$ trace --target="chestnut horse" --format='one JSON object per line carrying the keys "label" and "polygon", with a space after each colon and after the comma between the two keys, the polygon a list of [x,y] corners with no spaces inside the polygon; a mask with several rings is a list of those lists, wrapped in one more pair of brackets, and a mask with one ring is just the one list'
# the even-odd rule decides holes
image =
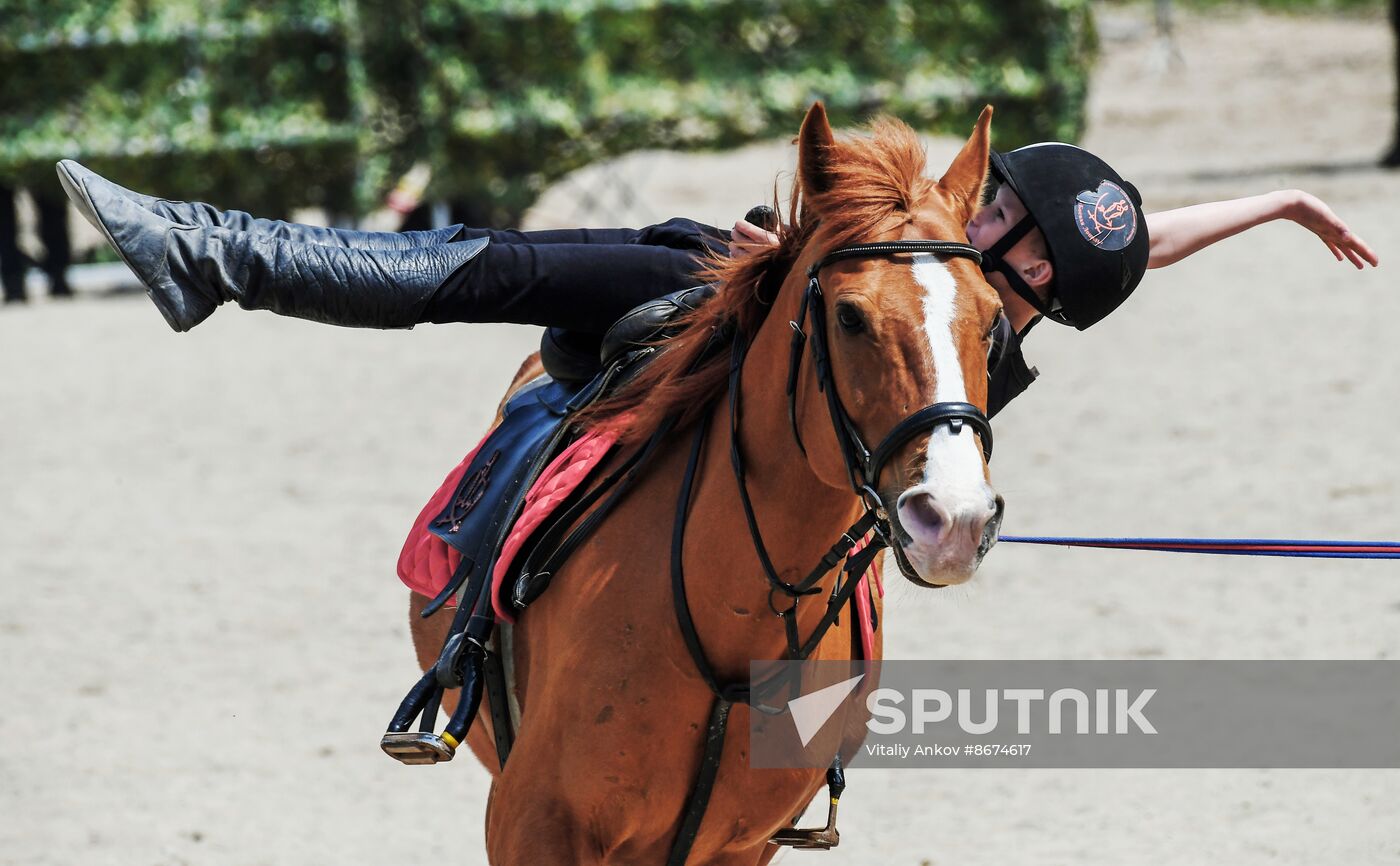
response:
{"label": "chestnut horse", "polygon": [[[721,323],[733,323],[749,347],[743,369],[739,433],[752,503],[772,562],[783,581],[798,582],[864,510],[852,488],[810,351],[801,360],[792,421],[786,392],[792,328],[808,283],[807,268],[831,250],[855,243],[908,239],[966,240],[964,226],[978,206],[988,159],[990,107],[941,181],[924,178],[924,152],[912,130],[897,121],[878,121],[872,137],[836,140],[819,103],[808,114],[800,133],[798,178],[782,243],[772,250],[714,266],[719,293],[693,313],[666,351],[625,390],[592,413],[592,422],[622,431],[624,443],[645,440],[667,414],[681,412],[681,429],[710,424],[694,484],[683,555],[686,592],[705,655],[723,681],[746,681],[751,660],[781,658],[787,645],[739,501],[729,453],[728,351],[706,361],[704,346]],[[713,695],[692,661],[673,613],[668,569],[675,508],[693,437],[675,433],[644,476],[569,560],[508,635],[521,721],[505,770],[498,763],[485,707],[471,728],[467,742],[494,776],[486,819],[488,858],[496,865],[664,863],[677,836],[700,762]],[[865,441],[878,441],[910,413],[935,402],[964,401],[985,409],[988,341],[1001,305],[973,260],[922,253],[866,257],[830,263],[821,270],[832,376],[846,411]],[[879,493],[887,501],[906,576],[925,586],[968,581],[994,537],[1001,510],[976,436],[954,424],[919,435],[896,450]],[[707,810],[687,863],[765,864],[777,850],[768,840],[798,816],[824,782],[821,770],[753,770],[747,756],[748,706],[738,703]],[[425,599],[413,598],[413,633],[424,670],[435,663],[448,622],[417,618]],[[850,658],[852,617],[846,616],[820,642],[812,658]],[[799,632],[809,635],[821,617],[832,574],[820,593],[797,611]],[[864,736],[864,715],[850,711],[845,728],[852,747]],[[516,377],[512,391],[540,370],[532,358]]]}

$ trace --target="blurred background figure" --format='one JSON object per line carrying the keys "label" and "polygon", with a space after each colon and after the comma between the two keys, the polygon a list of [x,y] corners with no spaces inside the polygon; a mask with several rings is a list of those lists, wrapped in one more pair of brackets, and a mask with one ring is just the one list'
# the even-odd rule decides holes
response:
{"label": "blurred background figure", "polygon": [[7,304],[24,302],[27,298],[25,280],[30,266],[37,266],[47,275],[50,297],[65,298],[73,296],[65,276],[72,257],[67,222],[67,200],[57,191],[30,189],[29,193],[35,209],[37,236],[44,249],[43,259],[35,262],[21,250],[18,243],[19,227],[15,188],[0,184],[0,282],[3,286],[3,301]]}
{"label": "blurred background figure", "polygon": [[1391,149],[1382,159],[1381,164],[1386,167],[1400,167],[1400,0],[1392,0],[1390,18],[1395,40],[1396,106],[1395,121],[1395,135]]}

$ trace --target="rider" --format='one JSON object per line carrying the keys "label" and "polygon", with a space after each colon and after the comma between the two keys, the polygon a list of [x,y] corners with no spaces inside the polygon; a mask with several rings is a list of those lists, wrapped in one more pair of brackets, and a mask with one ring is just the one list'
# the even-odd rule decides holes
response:
{"label": "rider", "polygon": [[[174,330],[189,330],[229,299],[243,307],[352,327],[401,328],[424,322],[510,322],[551,326],[598,336],[622,315],[644,302],[691,287],[706,252],[740,254],[777,240],[776,235],[742,219],[728,232],[680,218],[639,230],[497,231],[456,226],[425,232],[357,232],[266,220],[196,202],[169,201],[131,192],[66,159],[58,165],[60,179],[79,210],[103,233],[141,281]],[[1084,330],[1110,313],[1132,293],[1146,270],[1174,263],[1206,246],[1268,221],[1287,218],[1317,234],[1338,260],[1377,265],[1376,254],[1319,199],[1295,189],[1146,215],[1138,191],[1095,155],[1072,145],[1046,142],[991,156],[996,193],[966,226],[969,241],[984,253],[983,271],[1002,299],[1008,324],[1002,360],[991,371],[988,414],[993,414],[1028,386],[1037,374],[1021,360],[1019,340],[1041,316]]]}

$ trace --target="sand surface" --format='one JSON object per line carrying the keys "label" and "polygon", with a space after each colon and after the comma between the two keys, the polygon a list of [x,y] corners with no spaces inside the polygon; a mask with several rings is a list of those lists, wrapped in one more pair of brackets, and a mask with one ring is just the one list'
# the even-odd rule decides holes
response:
{"label": "sand surface", "polygon": [[[487,774],[469,759],[433,769],[401,768],[378,752],[377,735],[416,674],[394,562],[407,527],[426,497],[480,434],[513,370],[538,339],[535,329],[500,326],[422,327],[411,333],[353,332],[230,310],[178,337],[141,295],[0,310],[0,864],[480,864]],[[1296,226],[1272,224],[1152,276],[1123,314],[1084,335],[1045,325],[1029,343],[1043,379],[999,419],[994,480],[1008,501],[1007,533],[1400,538],[1399,353],[1391,322],[1400,311],[1400,176],[1369,167],[1392,133],[1391,39],[1382,19],[1217,14],[1179,19],[1180,65],[1169,68],[1143,13],[1107,17],[1087,143],[1139,183],[1151,207],[1298,186],[1327,198],[1390,262],[1359,276]],[[951,771],[854,772],[842,810],[843,846],[831,855],[785,854],[782,861],[839,864],[1366,864],[1400,862],[1400,774],[1395,771]],[[886,655],[896,658],[1395,658],[1400,655],[1400,570],[1388,563],[1328,563],[1015,548],[1000,546],[971,586],[932,594],[892,580]],[[611,168],[643,178],[635,221],[680,214],[725,223],[765,196],[792,156],[779,141],[726,155],[636,155]],[[567,224],[577,219],[567,184],[535,209],[533,226]],[[944,163],[954,145],[935,141],[933,164]]]}

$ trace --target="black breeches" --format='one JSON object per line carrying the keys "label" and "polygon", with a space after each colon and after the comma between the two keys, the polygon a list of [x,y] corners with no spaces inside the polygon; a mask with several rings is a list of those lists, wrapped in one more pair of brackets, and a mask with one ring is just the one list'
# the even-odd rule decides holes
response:
{"label": "black breeches", "polygon": [[696,275],[709,250],[722,250],[726,240],[719,231],[684,220],[674,220],[644,229],[583,229],[537,232],[465,230],[466,237],[490,236],[491,245],[446,281],[425,308],[423,322],[508,322],[565,328],[572,331],[601,334],[626,312],[645,301],[698,284]]}

